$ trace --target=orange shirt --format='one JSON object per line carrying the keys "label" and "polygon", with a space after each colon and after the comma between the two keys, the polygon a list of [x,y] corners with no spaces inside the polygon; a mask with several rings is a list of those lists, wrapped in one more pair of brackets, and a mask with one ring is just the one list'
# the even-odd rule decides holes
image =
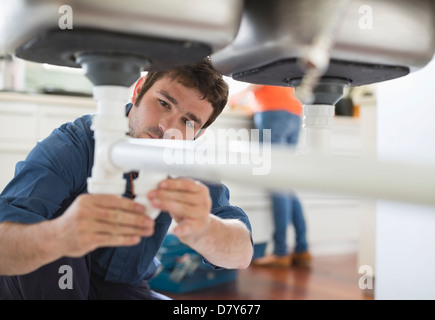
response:
{"label": "orange shirt", "polygon": [[264,85],[259,88],[255,89],[252,93],[255,99],[251,105],[253,112],[257,112],[277,110],[285,110],[297,115],[301,115],[303,106],[301,102],[294,96],[294,87],[288,87],[272,86]]}

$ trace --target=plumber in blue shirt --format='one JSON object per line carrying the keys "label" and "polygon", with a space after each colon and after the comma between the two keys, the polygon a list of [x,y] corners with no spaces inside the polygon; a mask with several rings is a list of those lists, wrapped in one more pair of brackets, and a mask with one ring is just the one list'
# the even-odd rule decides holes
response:
{"label": "plumber in blue shirt", "polygon": [[[208,184],[188,178],[166,179],[161,181],[156,189],[149,192],[148,196],[154,207],[162,211],[155,221],[146,215],[144,206],[134,201],[131,188],[134,172],[124,174],[127,181],[126,193],[122,196],[103,194],[88,194],[87,189],[87,178],[91,176],[94,157],[94,144],[91,115],[84,115],[55,129],[47,138],[40,140],[24,161],[17,163],[14,177],[0,195],[0,299],[166,299],[167,297],[152,290],[147,284],[160,264],[156,256],[173,218],[178,224],[172,231],[181,241],[202,255],[205,262],[214,268],[241,269],[249,267],[253,254],[251,225],[243,209],[229,204],[229,190],[222,184]],[[193,124],[194,137],[210,125],[222,111],[228,100],[228,86],[219,73],[214,70],[208,58],[196,64],[167,71],[151,72],[135,87],[133,103],[128,106],[129,137],[162,139],[169,128],[188,133],[185,126]],[[68,283],[64,278],[68,273],[72,282]]]}

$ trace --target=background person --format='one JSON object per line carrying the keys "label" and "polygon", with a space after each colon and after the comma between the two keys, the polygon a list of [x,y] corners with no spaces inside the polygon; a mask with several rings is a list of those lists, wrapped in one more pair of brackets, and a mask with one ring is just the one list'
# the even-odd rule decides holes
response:
{"label": "background person", "polygon": [[[294,96],[294,88],[287,87],[260,85],[250,84],[244,89],[230,97],[230,105],[236,107],[248,104],[253,116],[254,127],[260,130],[260,141],[263,142],[264,129],[270,129],[272,144],[285,145],[295,148],[298,142],[301,125],[302,103]],[[308,250],[308,245],[306,233],[306,224],[301,203],[296,194],[280,193],[271,193],[274,232],[273,237],[273,253],[254,260],[252,265],[286,267],[300,265],[307,266],[312,258]],[[291,253],[287,244],[287,228],[290,223],[294,227],[295,235],[295,246]]]}

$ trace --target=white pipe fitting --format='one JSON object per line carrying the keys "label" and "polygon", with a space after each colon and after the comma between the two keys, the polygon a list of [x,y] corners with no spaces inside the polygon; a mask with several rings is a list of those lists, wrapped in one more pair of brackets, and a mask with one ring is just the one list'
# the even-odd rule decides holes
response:
{"label": "white pipe fitting", "polygon": [[123,171],[111,163],[110,150],[113,144],[121,140],[126,139],[126,134],[128,131],[128,120],[125,114],[125,110],[122,106],[128,102],[129,92],[129,88],[118,86],[95,86],[93,90],[94,99],[97,101],[97,112],[94,116],[92,126],[94,133],[95,145],[94,164],[92,170],[92,175],[88,180],[88,192],[96,194],[114,194],[121,195],[125,192],[126,186],[126,181],[123,176]]}
{"label": "white pipe fitting", "polygon": [[302,135],[304,143],[300,149],[302,153],[317,153],[328,154],[330,151],[330,135],[331,129],[334,123],[335,107],[334,105],[314,104],[316,105],[304,105],[303,108]]}
{"label": "white pipe fitting", "polygon": [[147,193],[151,190],[156,188],[159,182],[167,178],[169,176],[161,172],[148,170],[144,169],[139,171],[139,175],[137,179],[133,183],[134,187],[135,201],[145,206],[146,208],[146,214],[150,216],[152,219],[156,219],[160,213],[160,209],[154,208],[147,197]]}

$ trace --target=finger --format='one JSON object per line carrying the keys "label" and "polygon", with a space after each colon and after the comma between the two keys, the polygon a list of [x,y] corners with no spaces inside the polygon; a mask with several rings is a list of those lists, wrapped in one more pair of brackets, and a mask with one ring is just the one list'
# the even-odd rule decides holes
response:
{"label": "finger", "polygon": [[199,181],[190,179],[188,178],[178,178],[174,179],[166,179],[162,181],[158,184],[158,188],[160,189],[169,190],[178,190],[178,191],[195,193],[202,192],[209,189],[204,185],[204,184]]}
{"label": "finger", "polygon": [[115,195],[103,194],[98,194],[96,195],[89,195],[86,199],[89,203],[89,205],[94,206],[98,206],[106,208],[114,208],[137,214],[144,213],[146,207],[136,202],[131,199],[124,197]]}
{"label": "finger", "polygon": [[91,226],[93,233],[98,234],[123,235],[121,236],[143,236],[148,234],[153,228],[153,227],[140,228],[118,224],[112,224],[101,222],[96,222]]}
{"label": "finger", "polygon": [[92,216],[95,220],[99,220],[107,223],[118,224],[129,225],[141,228],[142,227],[146,227],[154,223],[153,219],[148,216],[144,214],[138,214],[118,209],[110,209],[95,207],[92,212]]}
{"label": "finger", "polygon": [[[195,206],[198,204],[198,194],[180,191],[164,190],[158,189],[160,190],[154,190],[149,192],[147,196],[152,203],[157,205],[165,202],[170,201],[180,202],[181,204]],[[162,209],[159,206],[158,208]]]}
{"label": "finger", "polygon": [[196,215],[196,208],[190,204],[182,202],[170,200],[162,200],[158,198],[154,198],[156,199],[151,200],[152,205],[160,210],[169,212],[174,219],[178,216],[188,217],[192,217]]}
{"label": "finger", "polygon": [[[145,236],[149,236],[153,234],[155,225],[155,221],[148,216],[144,216],[140,217],[135,215],[128,214],[124,212],[118,212],[114,211],[117,217],[114,217],[114,213],[110,214],[112,218],[110,221],[102,219],[94,219],[96,223],[92,224],[94,232],[106,232],[112,234],[135,235]],[[130,217],[130,220],[126,219]]]}
{"label": "finger", "polygon": [[211,203],[210,195],[208,187],[199,181],[194,180],[186,178],[179,178],[177,179],[167,179],[163,181],[158,185],[158,189],[150,191],[147,196],[149,200],[154,200],[154,203],[157,203],[167,201],[176,201],[180,202],[194,206],[199,206],[204,205],[208,206],[209,202]]}
{"label": "finger", "polygon": [[91,241],[95,244],[94,249],[99,247],[106,246],[112,247],[123,246],[129,246],[138,244],[141,240],[141,236],[122,235],[100,234],[96,234],[92,236]]}

